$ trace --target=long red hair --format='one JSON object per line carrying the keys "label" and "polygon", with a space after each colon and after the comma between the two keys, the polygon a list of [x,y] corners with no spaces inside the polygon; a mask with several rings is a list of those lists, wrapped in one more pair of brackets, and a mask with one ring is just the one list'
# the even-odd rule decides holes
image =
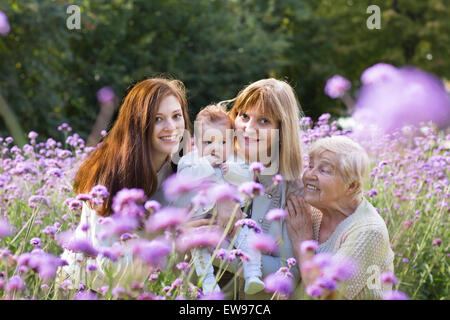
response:
{"label": "long red hair", "polygon": [[[112,199],[117,192],[124,188],[138,188],[144,190],[147,196],[151,197],[156,191],[158,186],[157,173],[154,167],[150,150],[155,121],[155,116],[162,100],[166,97],[172,95],[176,97],[181,105],[185,124],[185,133],[189,133],[190,123],[187,110],[187,103],[184,84],[180,81],[161,78],[150,78],[136,84],[126,96],[121,106],[116,122],[99,147],[93,151],[81,165],[76,175],[74,183],[74,192],[79,193],[87,193],[96,185],[100,184],[105,186],[111,194],[105,201],[102,207],[96,212],[102,216],[112,215]],[[188,149],[190,145],[190,138],[185,135],[181,143]]]}

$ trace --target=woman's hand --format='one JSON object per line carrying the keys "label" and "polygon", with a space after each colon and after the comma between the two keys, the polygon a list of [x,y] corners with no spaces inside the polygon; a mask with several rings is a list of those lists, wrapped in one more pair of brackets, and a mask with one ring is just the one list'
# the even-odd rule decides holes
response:
{"label": "woman's hand", "polygon": [[310,205],[306,203],[303,197],[299,195],[295,195],[291,193],[288,197],[287,202],[287,206],[288,214],[286,217],[286,223],[288,235],[290,239],[294,249],[294,253],[297,253],[297,258],[299,255],[299,247],[300,243],[304,241],[313,239],[313,235],[312,218],[311,219],[312,211]]}
{"label": "woman's hand", "polygon": [[183,227],[187,230],[193,229],[195,228],[207,226],[211,224],[211,220],[209,219],[200,219],[198,220],[188,221],[183,224]]}
{"label": "woman's hand", "polygon": [[235,221],[242,219],[243,215],[238,203],[230,200],[222,200],[217,203],[217,211],[218,209],[217,218],[217,225],[225,230],[229,222],[232,217],[233,212],[236,210],[233,220],[227,234],[229,237],[233,237],[236,233],[238,229],[235,225]]}

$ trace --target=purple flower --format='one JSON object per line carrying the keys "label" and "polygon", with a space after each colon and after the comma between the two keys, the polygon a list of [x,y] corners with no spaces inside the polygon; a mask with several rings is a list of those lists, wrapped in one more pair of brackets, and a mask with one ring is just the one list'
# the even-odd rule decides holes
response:
{"label": "purple flower", "polygon": [[0,10],[0,34],[3,35],[7,35],[10,31],[10,25],[8,19],[6,15],[3,11]]}
{"label": "purple flower", "polygon": [[91,272],[95,271],[97,270],[97,266],[93,264],[89,264],[88,266],[87,264],[86,271]]}
{"label": "purple flower", "polygon": [[347,90],[350,89],[351,85],[350,81],[343,77],[339,75],[336,75],[331,78],[327,80],[327,82],[325,86],[325,93],[329,96],[334,99],[342,97]]}
{"label": "purple flower", "polygon": [[8,220],[9,219],[4,218],[0,218],[0,238],[3,238],[8,236],[12,234],[12,229],[10,224]]}
{"label": "purple flower", "polygon": [[236,227],[242,226],[246,226],[251,229],[253,229],[255,233],[261,233],[262,231],[261,229],[258,225],[253,219],[245,218],[237,221],[235,224]]}
{"label": "purple flower", "polygon": [[251,197],[258,196],[264,193],[264,187],[260,184],[254,181],[248,181],[241,183],[238,188],[238,191],[247,195]]}
{"label": "purple flower", "polygon": [[28,135],[28,138],[32,140],[36,139],[38,136],[38,134],[36,132],[32,131],[30,131]]}
{"label": "purple flower", "polygon": [[283,182],[283,178],[281,174],[276,174],[272,179],[275,185],[279,183]]}
{"label": "purple flower", "polygon": [[146,202],[145,201],[144,208],[151,213],[153,213],[161,209],[161,205],[158,201],[154,200],[150,200]]}
{"label": "purple flower", "polygon": [[326,277],[322,276],[315,281],[315,284],[320,287],[328,290],[333,291],[337,289],[337,285],[336,281],[328,277]]}
{"label": "purple flower", "polygon": [[206,180],[200,180],[193,177],[189,177],[186,175],[179,176],[181,175],[174,174],[168,178],[163,182],[163,189],[165,196],[169,201],[173,201],[183,194],[193,191],[198,191],[209,186],[210,182]]}
{"label": "purple flower", "polygon": [[89,194],[94,198],[102,198],[104,199],[108,197],[109,195],[109,193],[106,187],[102,185],[95,185],[91,190]]}
{"label": "purple flower", "polygon": [[328,256],[322,256],[322,258],[317,258],[315,257],[314,262],[322,268],[324,274],[325,274],[330,278],[337,281],[344,281],[350,279],[355,276],[358,269],[357,263],[349,258],[337,260],[333,257],[331,258],[331,262],[330,264]]}
{"label": "purple flower", "polygon": [[276,251],[278,247],[278,243],[277,242],[274,238],[267,234],[261,233],[259,233],[249,240],[250,245],[256,250],[267,252],[274,252]]}
{"label": "purple flower", "polygon": [[267,292],[272,293],[276,292],[285,295],[289,296],[293,291],[294,288],[292,279],[290,277],[286,276],[281,273],[272,273],[267,276],[264,280],[265,288],[263,289]]}
{"label": "purple flower", "polygon": [[116,297],[114,298],[119,298],[121,296],[125,294],[125,288],[121,287],[122,286],[118,286],[114,288],[113,288],[111,292],[112,296]]}
{"label": "purple flower", "polygon": [[368,191],[367,194],[368,196],[372,198],[376,196],[378,194],[377,190],[373,189],[372,189]]}
{"label": "purple flower", "polygon": [[113,102],[115,98],[115,94],[112,88],[108,86],[106,86],[97,91],[97,96],[98,102],[103,105],[103,104],[107,104]]}
{"label": "purple flower", "polygon": [[380,280],[384,283],[390,283],[394,285],[395,285],[398,283],[398,279],[396,278],[395,274],[389,271],[384,271],[380,276]]}
{"label": "purple flower", "polygon": [[433,246],[440,245],[441,245],[442,241],[443,240],[439,238],[435,238],[432,243]]}
{"label": "purple flower", "polygon": [[221,291],[219,292],[212,292],[206,295],[201,296],[200,299],[201,300],[223,300],[225,299],[225,295]]}
{"label": "purple flower", "polygon": [[181,262],[176,265],[177,269],[182,270],[180,271],[185,271],[189,270],[189,263],[185,262]]}
{"label": "purple flower", "polygon": [[157,212],[150,216],[146,223],[146,231],[150,233],[159,231],[159,230],[168,228],[176,226],[188,220],[188,211],[183,208],[169,207],[165,207]]}
{"label": "purple flower", "polygon": [[383,300],[409,300],[409,297],[404,293],[400,291],[393,290],[388,292],[383,295]]}
{"label": "purple flower", "polygon": [[25,290],[25,283],[20,277],[15,275],[16,276],[12,276],[8,281],[5,286],[5,290],[11,292],[17,290],[17,291],[21,291]]}
{"label": "purple flower", "polygon": [[105,226],[103,233],[98,235],[102,239],[115,235],[120,235],[124,233],[129,233],[133,231],[139,227],[139,223],[136,217],[119,215],[114,214],[113,216],[106,218],[100,223]]}
{"label": "purple flower", "polygon": [[69,204],[69,209],[72,211],[76,211],[81,209],[82,208],[82,204],[81,201],[76,200],[72,200]]}
{"label": "purple flower", "polygon": [[318,266],[319,268],[323,268],[331,265],[332,263],[332,255],[328,253],[318,253],[320,254],[316,254],[313,259],[314,264]]}
{"label": "purple flower", "polygon": [[265,217],[268,221],[280,220],[285,218],[287,213],[285,209],[282,209],[276,208],[268,211]]}
{"label": "purple flower", "polygon": [[376,83],[389,80],[393,78],[398,77],[398,69],[393,66],[389,64],[383,63],[378,63],[367,69],[362,73],[361,77],[361,81],[364,85],[368,85]]}
{"label": "purple flower", "polygon": [[313,240],[306,240],[301,243],[300,248],[301,253],[306,254],[304,253],[310,252],[315,253],[319,245],[317,241]]}
{"label": "purple flower", "polygon": [[30,244],[37,248],[40,248],[41,246],[41,239],[37,237],[35,237],[30,240]]}
{"label": "purple flower", "polygon": [[167,257],[171,251],[171,245],[166,239],[162,238],[157,238],[150,241],[144,240],[138,241],[134,246],[133,250],[133,254],[137,256],[141,260],[147,264],[154,266],[160,266],[164,264]]}
{"label": "purple flower", "polygon": [[76,252],[85,254],[87,256],[95,258],[99,253],[92,245],[88,240],[84,239],[75,239],[73,231],[65,231],[57,234],[57,241],[61,247]]}
{"label": "purple flower", "polygon": [[431,121],[440,128],[446,128],[450,123],[450,98],[441,80],[433,75],[416,68],[406,67],[397,70],[396,76],[387,78],[383,80],[362,87],[355,106],[355,110],[352,116],[359,127],[359,134],[364,135],[367,130],[368,126],[374,125],[383,132],[390,133],[407,125],[418,126],[422,122],[426,122]]}
{"label": "purple flower", "polygon": [[73,299],[76,300],[98,300],[96,294],[89,290],[87,291],[82,290],[84,291],[79,291],[75,294]]}
{"label": "purple flower", "polygon": [[36,208],[38,203],[42,201],[44,201],[47,206],[50,206],[50,202],[48,198],[48,197],[37,195],[33,195],[28,199],[28,203],[29,207],[34,208]]}
{"label": "purple flower", "polygon": [[297,262],[295,258],[288,258],[287,260],[287,264],[289,268],[296,265]]}
{"label": "purple flower", "polygon": [[79,194],[76,196],[76,200],[81,201],[90,201],[92,198],[92,196],[88,194]]}
{"label": "purple flower", "polygon": [[216,203],[225,200],[229,200],[233,201],[240,202],[240,199],[234,186],[230,184],[216,184],[211,188],[206,190],[206,197],[209,201],[207,202],[214,202]]}
{"label": "purple flower", "polygon": [[145,218],[145,214],[143,205],[146,201],[146,196],[144,191],[140,189],[130,189],[124,188],[117,193],[114,197],[112,207],[114,213],[123,215],[127,215],[137,217]]}
{"label": "purple flower", "polygon": [[314,297],[318,297],[323,294],[323,289],[317,285],[316,284],[312,284],[314,285],[311,285],[306,288],[306,292],[309,296]]}
{"label": "purple flower", "polygon": [[250,164],[249,169],[250,170],[254,172],[262,172],[264,170],[265,166],[260,162],[254,162]]}
{"label": "purple flower", "polygon": [[176,242],[177,248],[179,251],[184,252],[192,248],[197,247],[216,247],[218,244],[222,236],[222,233],[220,229],[212,227],[204,227],[202,228],[198,228],[192,231],[186,232],[179,235]]}

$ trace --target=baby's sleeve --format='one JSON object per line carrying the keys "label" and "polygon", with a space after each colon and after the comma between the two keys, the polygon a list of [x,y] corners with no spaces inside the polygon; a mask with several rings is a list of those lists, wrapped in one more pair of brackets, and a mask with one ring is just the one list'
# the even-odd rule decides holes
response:
{"label": "baby's sleeve", "polygon": [[231,162],[227,162],[228,166],[228,172],[224,175],[224,179],[228,182],[234,185],[239,185],[244,182],[253,180],[253,174],[249,169],[248,165],[244,163]]}
{"label": "baby's sleeve", "polygon": [[178,164],[177,174],[184,175],[198,179],[203,179],[215,175],[214,169],[208,161],[207,159],[201,157],[195,156],[192,152],[181,158]]}

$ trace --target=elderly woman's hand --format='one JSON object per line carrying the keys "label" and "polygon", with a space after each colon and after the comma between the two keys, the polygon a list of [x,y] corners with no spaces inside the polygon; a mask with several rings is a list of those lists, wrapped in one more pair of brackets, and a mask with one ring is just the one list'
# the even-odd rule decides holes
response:
{"label": "elderly woman's hand", "polygon": [[286,223],[288,235],[291,241],[295,253],[299,253],[299,247],[300,243],[304,241],[313,239],[313,231],[311,213],[312,215],[312,210],[309,204],[306,203],[303,197],[299,195],[295,195],[291,193],[287,200],[287,206],[288,214],[286,217]]}

